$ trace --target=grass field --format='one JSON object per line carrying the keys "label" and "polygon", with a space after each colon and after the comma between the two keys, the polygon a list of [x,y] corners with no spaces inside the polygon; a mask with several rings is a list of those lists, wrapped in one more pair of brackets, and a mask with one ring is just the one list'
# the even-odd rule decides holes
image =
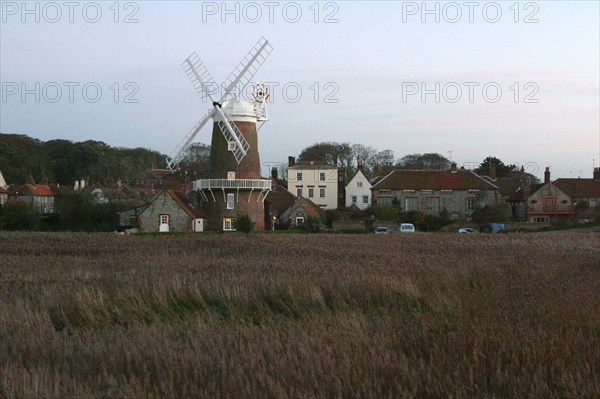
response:
{"label": "grass field", "polygon": [[600,233],[552,233],[461,236],[457,234],[367,235],[252,235],[126,236],[91,234],[0,233],[0,398],[158,398],[225,397],[498,398],[599,398],[600,387]]}

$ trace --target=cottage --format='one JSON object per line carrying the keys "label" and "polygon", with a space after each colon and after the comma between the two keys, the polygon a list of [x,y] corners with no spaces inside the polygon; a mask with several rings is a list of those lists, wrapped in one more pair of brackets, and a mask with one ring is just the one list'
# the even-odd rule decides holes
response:
{"label": "cottage", "polygon": [[508,201],[512,208],[514,217],[523,221],[538,223],[561,222],[567,223],[572,222],[575,211],[570,197],[555,184],[551,182],[549,166],[545,168],[544,183],[534,184],[530,184],[528,180],[524,181],[522,187],[518,188]]}
{"label": "cottage", "polygon": [[5,205],[8,201],[8,194],[9,194],[8,190],[8,186],[1,171],[0,172],[0,206]]}
{"label": "cottage", "polygon": [[437,216],[443,212],[453,219],[469,218],[474,211],[485,206],[494,206],[501,201],[497,186],[471,171],[463,168],[457,169],[456,163],[452,165],[450,170],[394,170],[374,184],[371,190],[373,204],[384,205],[398,205],[402,211],[419,211]]}
{"label": "cottage", "polygon": [[345,188],[346,194],[345,192],[346,201],[345,206],[350,207],[355,206],[359,209],[363,210],[371,206],[371,188],[372,186],[365,174],[362,161],[359,161],[358,165],[358,169],[356,173],[348,183]]}
{"label": "cottage", "polygon": [[278,178],[278,172],[276,167],[273,167],[271,173],[271,189],[265,201],[265,229],[275,229],[275,225],[281,222],[281,215],[294,204],[296,198],[292,193],[287,190],[287,184],[285,181]]}
{"label": "cottage", "polygon": [[149,205],[139,213],[138,220],[140,230],[148,232],[175,232],[198,231],[204,231],[204,227],[206,216],[201,210],[195,209],[182,191],[164,190],[155,196]]}
{"label": "cottage", "polygon": [[13,190],[9,194],[9,199],[20,201],[30,205],[40,213],[43,214],[50,214],[55,212],[54,201],[54,194],[51,188],[46,184],[36,184],[31,175],[29,175],[26,184],[20,186]]}
{"label": "cottage", "polygon": [[600,168],[594,168],[592,179],[587,178],[559,178],[554,181],[554,185],[570,197],[573,203],[576,204],[585,201],[591,209],[600,206]]}
{"label": "cottage", "polygon": [[280,219],[282,223],[286,223],[291,227],[305,223],[309,217],[320,217],[324,214],[324,210],[309,199],[302,197],[298,197],[292,205],[284,212],[282,214]]}

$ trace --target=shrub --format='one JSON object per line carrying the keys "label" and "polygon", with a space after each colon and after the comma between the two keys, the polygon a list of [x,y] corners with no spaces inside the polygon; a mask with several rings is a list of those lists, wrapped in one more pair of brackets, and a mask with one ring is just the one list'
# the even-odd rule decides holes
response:
{"label": "shrub", "polygon": [[252,232],[254,228],[254,224],[253,223],[248,215],[242,215],[237,218],[237,219],[235,223],[235,227],[236,231],[242,232],[244,233],[248,233]]}

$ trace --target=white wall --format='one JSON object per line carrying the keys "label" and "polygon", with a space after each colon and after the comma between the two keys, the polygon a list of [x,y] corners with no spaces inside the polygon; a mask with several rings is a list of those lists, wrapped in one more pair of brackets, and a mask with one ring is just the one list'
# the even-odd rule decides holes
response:
{"label": "white wall", "polygon": [[[302,169],[304,165],[297,165],[288,168],[288,191],[297,196],[298,187],[302,189],[301,196],[310,199],[311,201],[325,209],[337,209],[338,179],[338,169],[336,168],[324,165],[322,168],[311,168],[307,165],[306,169]],[[320,188],[325,188],[325,197],[320,197]],[[313,196],[309,196],[309,188],[313,187]],[[298,181],[297,176],[298,172],[302,174],[302,179]],[[322,179],[321,173],[324,173],[324,180]]]}
{"label": "white wall", "polygon": [[[371,205],[371,185],[369,181],[363,173],[359,170],[346,186],[346,207],[351,207],[349,206],[356,205],[359,209],[363,210],[367,208]],[[367,198],[367,203],[362,202],[365,195]],[[356,197],[356,201],[354,204],[352,200],[354,195]],[[363,187],[359,187],[360,184]]]}

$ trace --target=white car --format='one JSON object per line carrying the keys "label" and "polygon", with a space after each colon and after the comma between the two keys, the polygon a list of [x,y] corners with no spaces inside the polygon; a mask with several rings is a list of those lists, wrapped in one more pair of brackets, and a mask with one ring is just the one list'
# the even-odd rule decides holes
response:
{"label": "white car", "polygon": [[459,235],[460,234],[473,234],[477,233],[477,230],[473,228],[465,227],[463,227],[458,230]]}
{"label": "white car", "polygon": [[413,224],[409,223],[402,223],[400,226],[399,231],[402,233],[413,233],[415,232],[415,228]]}

